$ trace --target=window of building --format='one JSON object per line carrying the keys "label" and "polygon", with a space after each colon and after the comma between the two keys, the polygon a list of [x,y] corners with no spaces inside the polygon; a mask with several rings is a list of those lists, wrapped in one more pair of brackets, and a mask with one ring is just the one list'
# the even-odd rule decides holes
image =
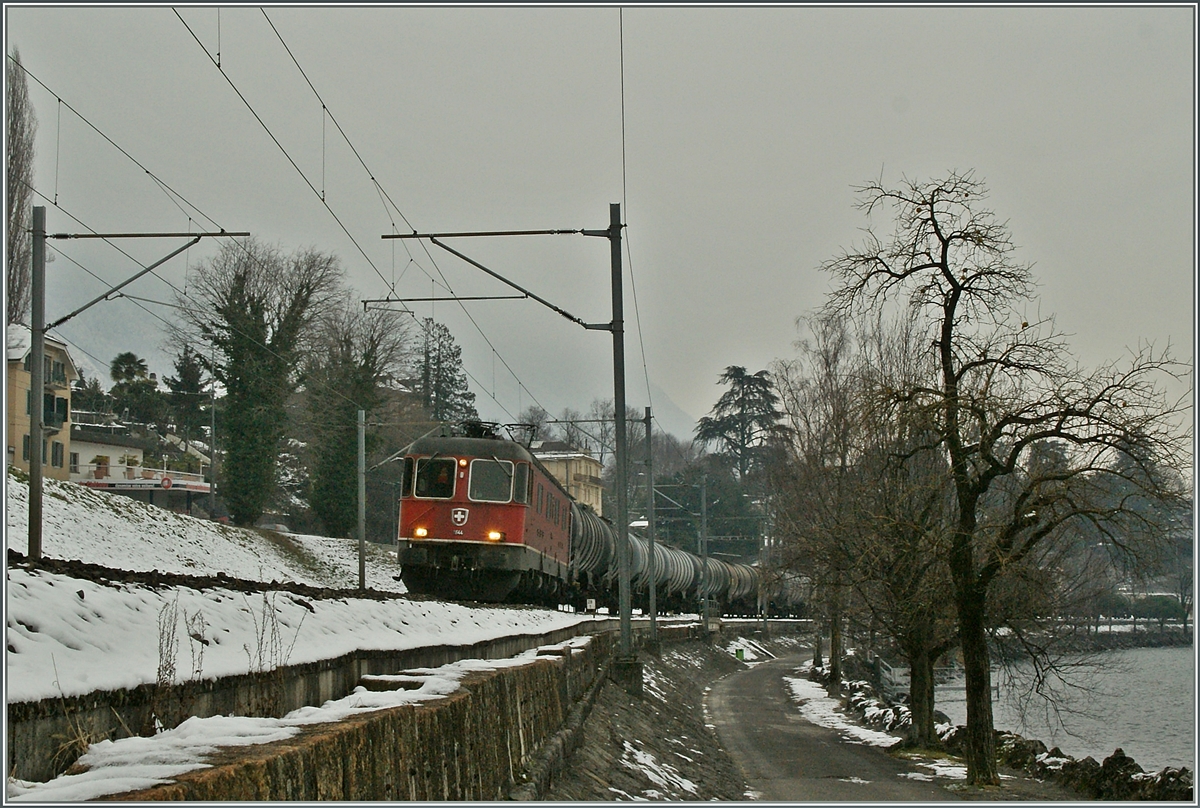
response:
{"label": "window of building", "polygon": [[71,452],[69,455],[70,466],[69,464],[69,472],[75,474],[79,474],[79,456],[77,452]]}
{"label": "window of building", "polygon": [[58,468],[62,468],[64,463],[64,444],[58,441],[53,441],[51,448],[51,466]]}
{"label": "window of building", "polygon": [[30,460],[31,449],[30,434],[23,435],[22,450],[22,458],[26,461]]}

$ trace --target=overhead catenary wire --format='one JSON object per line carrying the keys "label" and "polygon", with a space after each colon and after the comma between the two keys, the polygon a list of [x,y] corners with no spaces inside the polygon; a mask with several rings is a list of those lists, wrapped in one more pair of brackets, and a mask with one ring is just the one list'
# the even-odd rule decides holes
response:
{"label": "overhead catenary wire", "polygon": [[[102,131],[91,121],[77,109],[73,107],[70,103],[61,98],[42,81],[23,66],[21,66],[24,73],[32,79],[44,89],[51,94],[60,105],[60,109],[64,106],[98,135],[127,159],[145,173],[167,196],[178,209],[188,217],[190,231],[194,217],[185,210],[184,206],[193,211],[196,215],[214,225],[219,227],[214,219],[181,194],[170,185],[159,177],[114,140]],[[493,362],[498,358],[503,367],[514,379],[517,382],[519,394],[528,394],[537,405],[545,409],[536,395],[524,383],[506,358],[499,351],[491,339],[483,330],[475,318],[468,309],[460,303],[460,307],[476,330],[487,344],[489,348],[493,353]],[[394,210],[406,224],[410,224],[404,214],[398,207],[387,192],[378,181],[362,159],[358,150],[346,135],[339,122],[327,106],[324,106],[325,113],[328,114],[330,122],[332,122],[345,139],[351,149],[359,160],[372,182],[373,186],[386,208],[390,205],[390,209]],[[439,279],[432,276],[410,252],[409,255],[409,261],[406,265],[405,269],[401,275],[401,281],[404,275],[413,264],[416,264],[419,270],[427,275],[435,286],[440,286],[453,294],[453,288],[445,276],[437,262],[429,252],[428,248],[425,246],[425,253],[440,278],[440,283]],[[168,284],[173,290],[185,297],[189,297],[186,291],[182,292],[173,284],[168,281],[155,271],[155,276],[161,281]],[[494,388],[489,397],[507,414],[511,417],[512,413],[500,403],[500,401],[496,398]],[[474,381],[480,390],[487,392],[488,388],[480,383],[476,377],[468,372],[468,376]],[[116,245],[109,242],[117,251],[136,262],[127,252],[121,249]],[[263,123],[262,125],[269,135],[271,135],[270,129]],[[394,280],[391,284],[388,284],[389,289],[394,289],[394,284],[398,281]],[[372,264],[373,269],[382,277],[382,273]],[[55,199],[55,208],[62,210],[61,206],[57,204]],[[189,27],[188,31],[192,33],[194,39],[198,39],[194,34]],[[211,55],[205,50],[206,55],[212,60]],[[397,229],[394,221],[392,224],[394,230]],[[335,221],[337,218],[331,209],[330,213],[334,215]],[[217,66],[220,67],[218,53]],[[296,62],[297,68],[300,69],[298,62]],[[291,157],[284,151],[285,156]],[[303,178],[303,172],[299,172]],[[187,24],[183,21],[186,29]],[[204,45],[200,42],[202,49]],[[246,103],[244,97],[242,102]],[[304,181],[308,182],[306,176]],[[186,288],[186,277],[185,279],[185,290]],[[235,85],[234,90],[238,91]],[[312,184],[308,183],[311,189]],[[225,80],[229,81],[228,76]],[[304,77],[308,81],[307,76]],[[74,217],[70,217],[77,221]],[[254,112],[251,107],[251,112]],[[294,166],[294,161],[291,161]],[[315,88],[313,88],[315,94]]]}
{"label": "overhead catenary wire", "polygon": [[332,217],[344,233],[385,285],[387,284],[387,279],[341,219],[325,199],[323,193],[318,190],[254,108],[253,106],[229,76],[209,54],[195,33],[176,9],[172,9],[178,18],[212,62],[219,72],[270,138]]}
{"label": "overhead catenary wire", "polygon": [[[139,168],[167,193],[169,198],[181,200],[202,217],[220,230],[224,230],[217,222],[180,194],[146,167],[132,155],[96,126],[71,105],[60,97],[43,82],[26,68],[13,60],[10,55],[9,61],[22,68],[23,72],[31,78],[57,99],[60,104],[65,106],[82,121],[119,152]],[[91,237],[99,238],[118,252],[145,270],[145,266],[128,252],[115,243],[111,239],[100,234],[93,228],[88,225],[57,203],[57,191],[53,201],[44,193],[26,183],[33,193],[52,204],[58,210],[66,215],[89,233]],[[170,281],[152,269],[149,274],[153,275],[168,286],[175,292],[185,298],[189,297]],[[269,348],[246,334],[241,335],[253,340],[253,342],[269,352]],[[256,260],[252,253],[246,250],[247,256],[252,260]],[[337,390],[330,391],[350,401]],[[166,323],[171,330],[175,330],[176,326]],[[89,274],[91,274],[99,280],[101,279],[89,270]],[[158,316],[159,321],[168,322]],[[199,312],[196,308],[188,311]],[[235,244],[245,247],[235,240]],[[180,207],[181,212],[186,212]],[[179,207],[177,201],[175,206]],[[79,264],[72,260],[73,263]]]}
{"label": "overhead catenary wire", "polygon": [[[325,102],[292,50],[264,9],[260,9],[268,23],[316,98],[327,111],[329,118],[356,158],[383,201],[385,200],[413,233],[417,231],[367,165],[360,153]],[[518,410],[523,409],[520,405],[520,393],[523,389],[541,407],[541,403],[528,389],[461,300],[457,304],[492,352],[494,357],[500,359],[501,363],[517,383],[519,400]],[[441,286],[453,296],[457,296],[448,280],[425,243],[420,241],[422,248],[441,280]],[[510,417],[515,416],[495,398],[494,389],[489,397]],[[411,263],[416,263],[406,244],[405,248]],[[393,231],[399,233],[395,222],[391,221]],[[435,279],[426,272],[432,283],[439,285]],[[418,262],[417,267],[425,271]],[[469,378],[475,379],[468,373]]]}
{"label": "overhead catenary wire", "polygon": [[[627,197],[627,182],[625,76],[623,8],[619,8],[620,46],[619,50],[620,68],[621,141],[622,185],[622,202],[626,220],[629,221],[629,210]],[[638,337],[646,386],[647,400],[653,412],[653,399],[650,387],[643,328],[641,322],[636,283],[628,228],[623,241],[628,265],[638,333]]]}
{"label": "overhead catenary wire", "polygon": [[[176,330],[178,327],[142,306],[139,301],[143,301],[159,305],[167,306],[173,308],[195,314],[201,313],[198,308],[185,306],[180,304],[172,304],[139,297],[135,297],[122,292],[115,292],[116,296],[129,298],[141,309],[162,322],[168,326],[169,330]],[[256,346],[276,358],[282,359],[279,354],[266,345],[249,334],[232,326],[229,326],[231,330],[250,341]],[[69,256],[62,252],[62,250],[55,247],[55,252],[62,255],[74,264],[102,283],[110,286],[109,282],[97,275]],[[358,404],[351,399],[332,386],[325,386],[328,392],[344,400],[349,403]],[[177,293],[182,294],[178,288],[168,280],[157,275],[157,273],[150,273],[153,274],[169,286]],[[63,211],[81,226],[91,230],[88,226],[67,211]],[[139,263],[120,248],[113,244],[113,246],[136,263]],[[35,190],[38,195],[45,199],[45,195]],[[93,355],[92,359],[97,359]]]}

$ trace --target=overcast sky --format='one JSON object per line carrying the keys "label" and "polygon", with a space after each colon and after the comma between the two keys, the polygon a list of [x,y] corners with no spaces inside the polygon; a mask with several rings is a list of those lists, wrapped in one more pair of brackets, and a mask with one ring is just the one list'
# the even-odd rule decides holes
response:
{"label": "overcast sky", "polygon": [[[1010,225],[1020,260],[1033,262],[1041,287],[1032,311],[1056,315],[1084,363],[1092,366],[1148,339],[1192,359],[1195,261],[1195,10],[1191,8],[643,8],[548,8],[266,8],[190,8],[79,8],[16,7],[6,6],[6,45],[49,90],[30,82],[38,119],[36,177],[50,232],[246,230],[289,251],[309,245],[338,254],[363,298],[444,296],[442,276],[458,295],[507,294],[509,290],[445,252],[379,238],[387,232],[606,227],[609,203],[624,203],[627,245],[626,303],[629,402],[646,405],[647,376],[663,426],[683,436],[686,418],[668,416],[672,402],[692,419],[706,414],[722,391],[716,378],[728,364],[758,370],[794,353],[797,317],[821,304],[829,282],[817,266],[857,240],[867,220],[853,208],[853,185],[881,176],[888,183],[972,169],[991,187],[990,206]],[[467,303],[474,325],[457,304],[411,304],[418,315],[445,321],[460,342],[482,415],[504,421],[535,401],[554,413],[612,395],[612,342],[527,300]],[[607,242],[582,235],[455,241],[466,253],[588,322],[611,317]],[[135,350],[161,375],[173,374],[158,319],[127,300],[104,303],[61,329],[102,369],[119,350]],[[49,268],[49,321],[102,292],[103,284],[61,256]],[[101,244],[59,241],[54,246],[111,284],[138,270],[132,260]],[[177,288],[216,245],[202,242],[159,273]],[[121,241],[139,261],[157,260],[180,241]],[[128,289],[131,294],[168,302],[174,293],[164,281],[147,276]],[[179,202],[67,108],[68,104],[192,206]],[[272,22],[328,108],[329,118],[274,31]],[[145,303],[146,310],[171,320],[171,309]]]}

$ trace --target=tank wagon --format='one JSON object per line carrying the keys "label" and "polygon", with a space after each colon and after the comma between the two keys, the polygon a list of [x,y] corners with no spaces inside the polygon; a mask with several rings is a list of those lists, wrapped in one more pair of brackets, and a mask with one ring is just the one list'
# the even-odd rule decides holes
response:
{"label": "tank wagon", "polygon": [[[406,448],[403,459],[398,540],[399,575],[411,592],[451,599],[583,606],[589,598],[612,608],[616,606],[619,574],[616,528],[587,505],[578,503],[523,444],[502,438],[486,426],[476,425],[464,436],[423,437]],[[634,606],[647,607],[650,580],[655,580],[657,606],[663,611],[692,611],[705,596],[732,614],[757,614],[759,572],[754,566],[698,556],[657,542],[651,559],[649,544],[643,536],[629,533],[630,580]]]}

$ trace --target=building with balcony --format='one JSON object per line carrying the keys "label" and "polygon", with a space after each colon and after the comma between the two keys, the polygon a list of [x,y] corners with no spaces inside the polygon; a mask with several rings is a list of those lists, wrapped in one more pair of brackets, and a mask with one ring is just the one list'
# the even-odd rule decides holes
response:
{"label": "building with balcony", "polygon": [[598,515],[602,515],[602,502],[603,484],[601,477],[603,468],[601,463],[590,454],[561,441],[535,441],[530,446],[530,451],[568,492],[577,502],[591,506]]}
{"label": "building with balcony", "polygon": [[[44,340],[44,384],[43,397],[45,434],[42,439],[44,476],[62,480],[69,479],[68,461],[71,435],[70,407],[71,385],[80,375],[65,342],[47,334]],[[31,447],[31,422],[33,399],[30,362],[32,343],[30,327],[11,323],[6,330],[8,399],[6,403],[7,451],[7,465],[29,472]]]}
{"label": "building with balcony", "polygon": [[177,454],[171,444],[152,431],[141,432],[113,420],[95,423],[76,423],[72,425],[69,464],[70,480],[94,489],[104,490],[177,512],[195,514],[197,508],[206,510],[210,486],[203,473],[209,459],[190,447],[187,453],[195,462],[196,471],[185,471],[170,467],[179,464],[166,462],[167,452]]}

